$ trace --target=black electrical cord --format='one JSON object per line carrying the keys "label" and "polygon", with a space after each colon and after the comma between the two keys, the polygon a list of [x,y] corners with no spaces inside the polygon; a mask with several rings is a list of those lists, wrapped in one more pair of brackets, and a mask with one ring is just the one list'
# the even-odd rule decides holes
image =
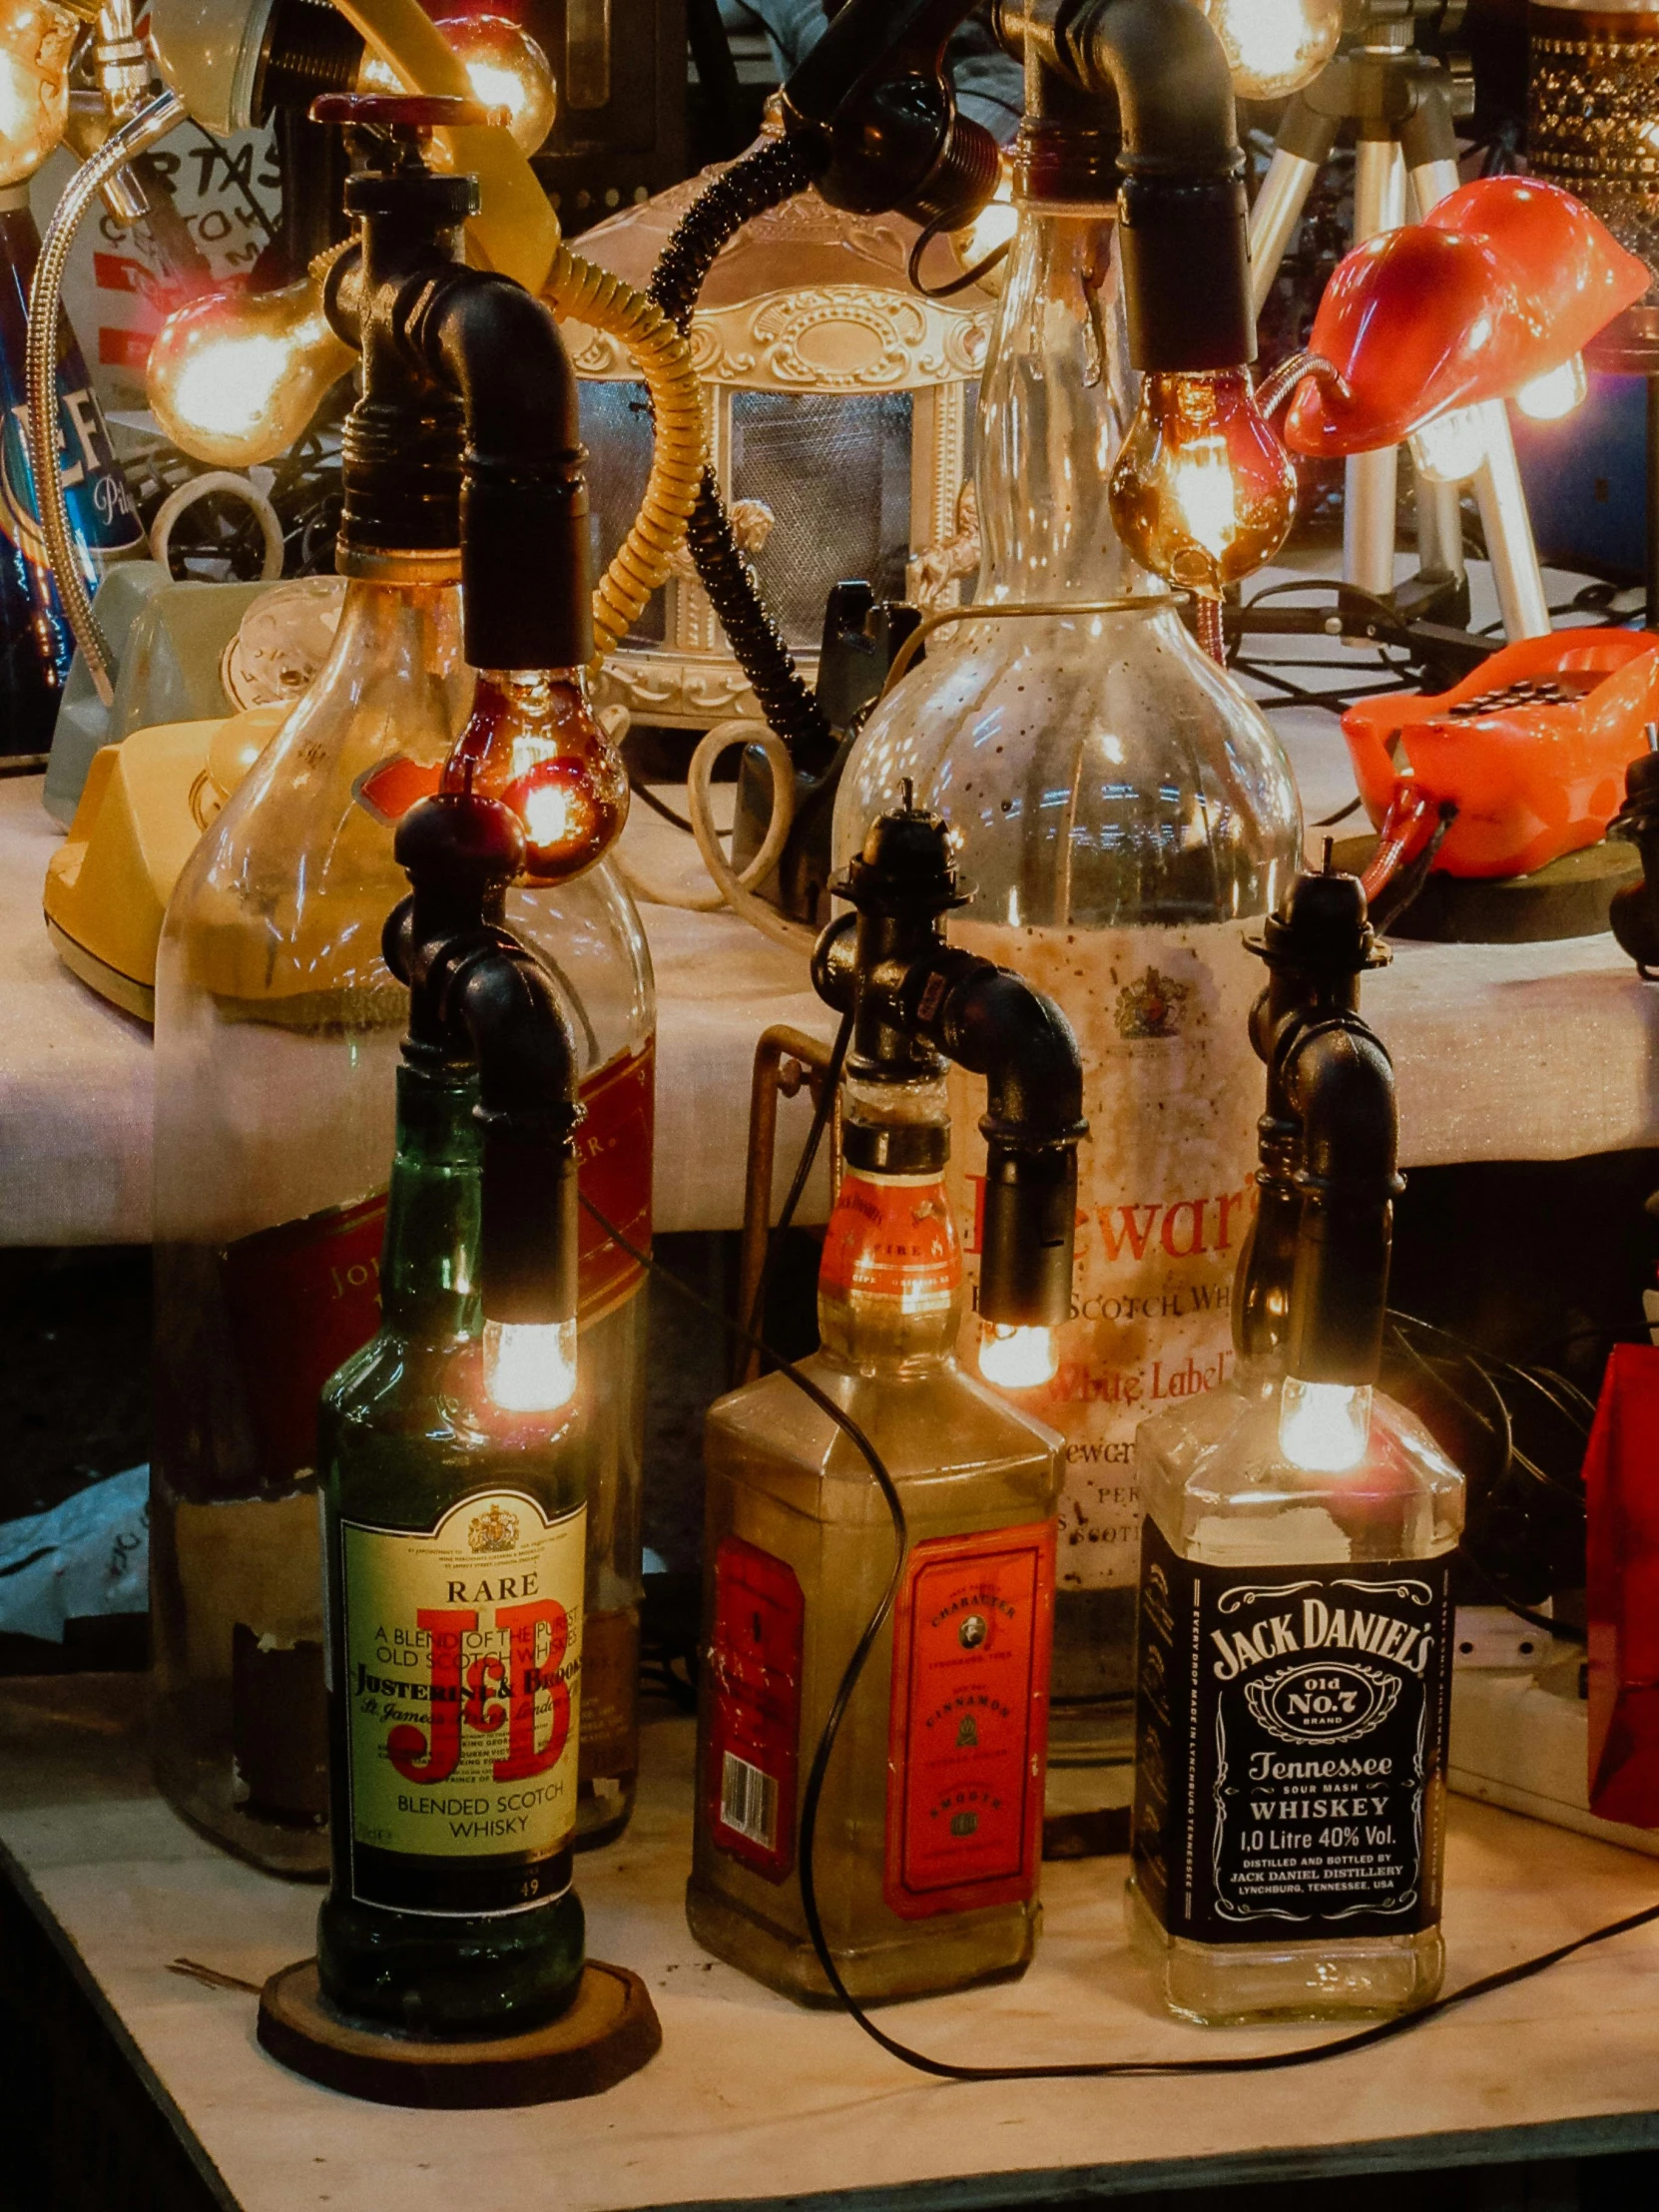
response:
{"label": "black electrical cord", "polygon": [[[789,648],[762,600],[752,572],[736,542],[713,469],[705,467],[686,535],[697,574],[768,723],[791,747],[824,759],[834,749],[833,732],[814,692],[801,675]],[[647,292],[682,331],[688,330],[700,290],[722,248],[750,219],[793,198],[812,182],[802,142],[786,136],[762,142],[721,174],[701,194],[675,228],[654,269]]]}
{"label": "black electrical cord", "polygon": [[1650,1906],[1370,2027],[1294,2051],[1186,2060],[1092,2060],[1034,2065],[972,2066],[935,2058],[887,2033],[868,2014],[843,1981],[825,1934],[814,1879],[817,1822],[829,1767],[843,1720],[869,1654],[893,1609],[909,1550],[908,1519],[892,1476],[862,1427],[793,1364],[781,1361],[762,1340],[627,1239],[584,1194],[580,1203],[606,1235],[643,1269],[655,1274],[753,1350],[776,1362],[780,1372],[844,1432],[868,1464],[888,1509],[894,1535],[894,1559],[885,1587],[846,1665],[816,1750],[803,1801],[799,1860],[803,1910],[817,1956],[830,1986],[858,2027],[887,2053],[918,2072],[946,2080],[988,2082],[1051,2079],[1142,2078],[1282,2071],[1374,2047],[1485,1994],[1516,1984],[1587,1948],[1659,1921],[1659,1905]]}
{"label": "black electrical cord", "polygon": [[925,298],[934,299],[950,298],[970,288],[1001,265],[1011,252],[1012,237],[1001,242],[969,269],[944,284],[930,287],[921,280],[920,268],[927,246],[945,230],[959,226],[959,217],[953,213],[933,216],[918,233],[910,248],[906,265],[906,277],[913,290]]}

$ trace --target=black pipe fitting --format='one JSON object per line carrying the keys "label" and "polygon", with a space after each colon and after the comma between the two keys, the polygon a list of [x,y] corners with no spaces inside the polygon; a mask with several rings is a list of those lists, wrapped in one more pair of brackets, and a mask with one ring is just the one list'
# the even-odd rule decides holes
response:
{"label": "black pipe fitting", "polygon": [[459,556],[466,659],[477,669],[581,667],[593,653],[586,495],[575,375],[551,310],[509,277],[461,266],[463,225],[479,204],[475,179],[431,172],[420,158],[423,126],[399,115],[432,115],[444,102],[335,96],[316,103],[317,120],[345,122],[354,152],[368,163],[346,182],[345,207],[360,223],[360,246],[336,262],[324,290],[324,308],[335,331],[363,354],[363,393],[342,435],[343,508],[338,557],[346,573],[378,574],[397,555]]}
{"label": "black pipe fitting", "polygon": [[432,1069],[476,1068],[480,1085],[475,1117],[483,1131],[479,1285],[485,1319],[507,1323],[555,1324],[575,1317],[578,1293],[576,1129],[582,1118],[575,1039],[546,972],[501,922],[506,889],[522,868],[524,837],[516,817],[499,802],[451,793],[421,802],[399,824],[393,847],[414,888],[388,919],[382,940],[387,966],[410,990],[410,1028],[402,1050],[410,1065]]}
{"label": "black pipe fitting", "polygon": [[961,225],[990,200],[998,178],[997,148],[988,131],[958,114],[944,55],[950,36],[971,11],[972,0],[848,0],[782,88],[786,132],[802,142],[820,194],[828,203],[859,214],[899,210],[920,224]]}
{"label": "black pipe fitting", "polygon": [[1305,1382],[1331,1382],[1354,1385],[1375,1383],[1381,1363],[1391,1246],[1392,1201],[1404,1184],[1396,1172],[1397,1119],[1391,1063],[1382,1043],[1356,1015],[1342,1015],[1308,1029],[1294,1049],[1286,1087],[1303,1129],[1302,1161],[1295,1178],[1303,1200],[1292,1289],[1287,1373]]}
{"label": "black pipe fitting", "polygon": [[[1307,1104],[1310,1095],[1322,1099],[1321,1116],[1329,1114],[1330,1083],[1317,1081],[1318,1057],[1304,1059],[1303,1046],[1339,1034],[1372,1039],[1358,1014],[1360,976],[1390,958],[1369,922],[1365,892],[1358,878],[1328,868],[1299,875],[1283,908],[1269,917],[1250,947],[1268,965],[1269,979],[1251,1014],[1251,1043],[1268,1070],[1266,1110],[1259,1123],[1258,1212],[1237,1264],[1232,1315],[1234,1346],[1242,1357],[1287,1355],[1293,1338],[1292,1316],[1345,1297],[1344,1287],[1328,1293],[1317,1271],[1303,1280],[1303,1239],[1309,1216]],[[1357,1296],[1375,1304],[1375,1332],[1380,1342],[1387,1270],[1388,1226],[1384,1218],[1379,1293],[1376,1253],[1358,1253]],[[1323,1252],[1329,1219],[1321,1212],[1308,1231]],[[1322,1326],[1346,1341],[1342,1319],[1332,1314]],[[1300,1357],[1317,1356],[1307,1337],[1298,1340]],[[1314,1142],[1328,1152],[1330,1135],[1318,1134]],[[1319,1380],[1295,1365],[1291,1371],[1306,1380]]]}
{"label": "black pipe fitting", "polygon": [[1221,41],[1193,0],[998,0],[994,22],[1005,47],[1096,96],[1115,96],[1121,130],[1120,244],[1131,361],[1142,371],[1188,371],[1238,366],[1256,358],[1256,329],[1250,289],[1247,208],[1231,78]]}
{"label": "black pipe fitting", "polygon": [[[1070,1317],[1078,1142],[1088,1130],[1082,1115],[1082,1068],[1076,1040],[1059,1006],[1012,971],[946,943],[942,916],[965,901],[943,819],[914,807],[907,794],[905,806],[880,818],[834,890],[855,908],[823,931],[813,959],[814,986],[829,1005],[853,1016],[847,1075],[866,1083],[907,1082],[939,1074],[946,1059],[987,1078],[987,1112],[979,1124],[988,1146],[982,1229],[980,1311],[986,1322],[1007,1326],[1055,1326]],[[897,1169],[903,1162],[885,1158],[869,1164]]]}

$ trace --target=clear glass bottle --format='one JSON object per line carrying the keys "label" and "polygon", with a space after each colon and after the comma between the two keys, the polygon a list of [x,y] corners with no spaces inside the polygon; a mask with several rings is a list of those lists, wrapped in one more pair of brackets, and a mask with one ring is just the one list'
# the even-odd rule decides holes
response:
{"label": "clear glass bottle", "polygon": [[[1244,1022],[1259,980],[1243,942],[1246,924],[1282,896],[1301,850],[1299,804],[1285,756],[1258,710],[1194,642],[1171,599],[1132,566],[1111,525],[1107,481],[1135,406],[1115,244],[1113,148],[1093,130],[1039,116],[1024,125],[1015,168],[1019,222],[981,386],[976,475],[984,551],[971,618],[933,634],[924,659],[870,718],[844,771],[835,810],[834,856],[843,865],[910,778],[918,801],[951,820],[972,898],[950,921],[951,938],[1021,972],[1063,1006],[1082,1044],[1091,1139],[1081,1150],[1075,1318],[1060,1334],[1060,1367],[1051,1384],[1016,1399],[1062,1431],[1067,1465],[1060,1520],[1051,1765],[1129,1757],[1139,1508],[1131,1453],[1135,1424],[1158,1403],[1218,1385],[1232,1366],[1227,1313],[1232,1267],[1252,1206],[1257,1081]],[[948,1180],[974,1282],[976,1185],[985,1157],[960,1075],[950,1095],[959,1142]],[[995,616],[992,608],[1057,605],[1052,614]],[[1114,612],[1066,608],[1141,594]]]}
{"label": "clear glass bottle", "polygon": [[[425,559],[400,580],[390,556],[382,580],[352,579],[329,662],[191,854],[171,902],[158,958],[156,1048],[157,1426],[152,1501],[156,1772],[170,1803],[217,1840],[272,1871],[320,1877],[326,1870],[326,1762],[315,1484],[315,1399],[323,1381],[378,1328],[378,1264],[393,1140],[394,1072],[407,999],[380,959],[380,929],[407,886],[392,857],[392,824],[432,788],[467,716],[473,679],[462,658],[459,590]],[[589,1595],[596,1617],[596,1731],[582,1805],[589,1833],[614,1834],[627,1819],[633,1788],[645,1306],[639,1274],[584,1220],[582,1386],[595,1437]],[[604,862],[567,884],[510,891],[507,919],[554,972],[576,1028],[588,1105],[582,1180],[618,1226],[648,1227],[654,1010],[649,957],[632,899]]]}
{"label": "clear glass bottle", "polygon": [[[1036,1936],[1057,1439],[955,1365],[962,1301],[958,1244],[940,1176],[949,1141],[942,1082],[846,1085],[844,1166],[820,1278],[821,1349],[803,1369],[872,1438],[906,1504],[912,1550],[894,1614],[870,1654],[840,1732],[818,1817],[814,1884],[829,1943],[847,1986],[866,2000],[921,1994],[1023,1970]],[[892,1570],[892,1523],[866,1462],[839,1427],[777,1373],[720,1399],[708,1415],[704,1630],[690,1926],[702,1944],[768,1984],[809,2003],[830,1995],[806,1928],[799,1877],[800,1806],[817,1745],[846,1664]]]}
{"label": "clear glass bottle", "polygon": [[555,2016],[573,1996],[584,1964],[584,1915],[572,1884],[570,1850],[577,1803],[573,1726],[579,1719],[586,1456],[579,1413],[504,1413],[485,1387],[477,1261],[481,1155],[475,1076],[424,1063],[398,1067],[396,1151],[386,1212],[379,1330],[325,1384],[318,1442],[329,1597],[332,1883],[318,1915],[317,1966],[324,1995],[338,2011],[430,2037],[509,2032]]}
{"label": "clear glass bottle", "polygon": [[[1464,1478],[1412,1415],[1381,1392],[1355,1388],[1320,1413],[1353,1432],[1340,1449],[1324,1452],[1283,1422],[1284,1395],[1306,1389],[1257,1358],[1212,1393],[1147,1420],[1136,1442],[1144,1514],[1135,1871],[1127,1896],[1131,1931],[1173,2012],[1206,2023],[1392,2013],[1429,1998],[1444,1966],[1439,1916],[1445,1737],[1451,1662],[1450,1560],[1462,1528]],[[1363,1430],[1359,1459],[1343,1468],[1298,1463],[1347,1458]]]}

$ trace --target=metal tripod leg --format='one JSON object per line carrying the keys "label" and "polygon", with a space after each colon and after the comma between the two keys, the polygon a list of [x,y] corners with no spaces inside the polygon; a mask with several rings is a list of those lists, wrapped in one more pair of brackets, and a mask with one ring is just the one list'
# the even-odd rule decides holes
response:
{"label": "metal tripod leg", "polygon": [[1248,219],[1253,310],[1259,319],[1316,178],[1335,147],[1339,126],[1336,118],[1319,113],[1300,94],[1293,97],[1282,118],[1271,163]]}
{"label": "metal tripod leg", "polygon": [[[1485,457],[1472,482],[1507,640],[1549,634],[1548,607],[1507,414],[1502,401],[1490,401],[1481,406]],[[1455,161],[1443,158],[1423,161],[1410,171],[1411,189],[1420,214],[1425,215],[1459,184]],[[1438,488],[1456,505],[1457,487]],[[1428,487],[1419,483],[1419,501]]]}
{"label": "metal tripod leg", "polygon": [[[1351,583],[1378,595],[1388,595],[1394,586],[1395,506],[1398,455],[1396,447],[1352,456],[1345,465],[1345,574]],[[1399,148],[1393,137],[1361,136],[1356,145],[1355,242],[1357,246],[1382,231],[1399,227],[1404,222],[1405,172]]]}

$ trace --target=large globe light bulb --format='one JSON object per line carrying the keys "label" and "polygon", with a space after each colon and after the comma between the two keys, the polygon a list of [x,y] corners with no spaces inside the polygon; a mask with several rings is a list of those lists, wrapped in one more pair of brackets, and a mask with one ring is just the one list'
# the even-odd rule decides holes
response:
{"label": "large globe light bulb", "polygon": [[[543,144],[555,121],[556,99],[553,72],[544,50],[521,26],[500,15],[488,14],[438,19],[436,27],[465,67],[475,97],[483,106],[506,111],[510,135],[523,153],[532,154]],[[371,49],[358,70],[358,89],[365,92],[398,92],[403,85],[388,63]]]}
{"label": "large globe light bulb", "polygon": [[318,281],[310,276],[278,291],[257,292],[235,283],[198,297],[169,316],[153,344],[146,371],[149,403],[166,436],[192,457],[217,466],[244,469],[281,453],[301,435],[328,389],[353,365],[358,356],[335,334],[323,314]]}
{"label": "large globe light bulb", "polygon": [[1310,84],[1334,54],[1343,30],[1343,0],[1201,0],[1205,12],[1223,44],[1238,97],[1266,101],[1284,98]]}
{"label": "large globe light bulb", "polygon": [[62,139],[68,113],[68,69],[77,27],[74,17],[48,0],[7,0],[0,12],[0,189],[22,184],[38,170]]}

